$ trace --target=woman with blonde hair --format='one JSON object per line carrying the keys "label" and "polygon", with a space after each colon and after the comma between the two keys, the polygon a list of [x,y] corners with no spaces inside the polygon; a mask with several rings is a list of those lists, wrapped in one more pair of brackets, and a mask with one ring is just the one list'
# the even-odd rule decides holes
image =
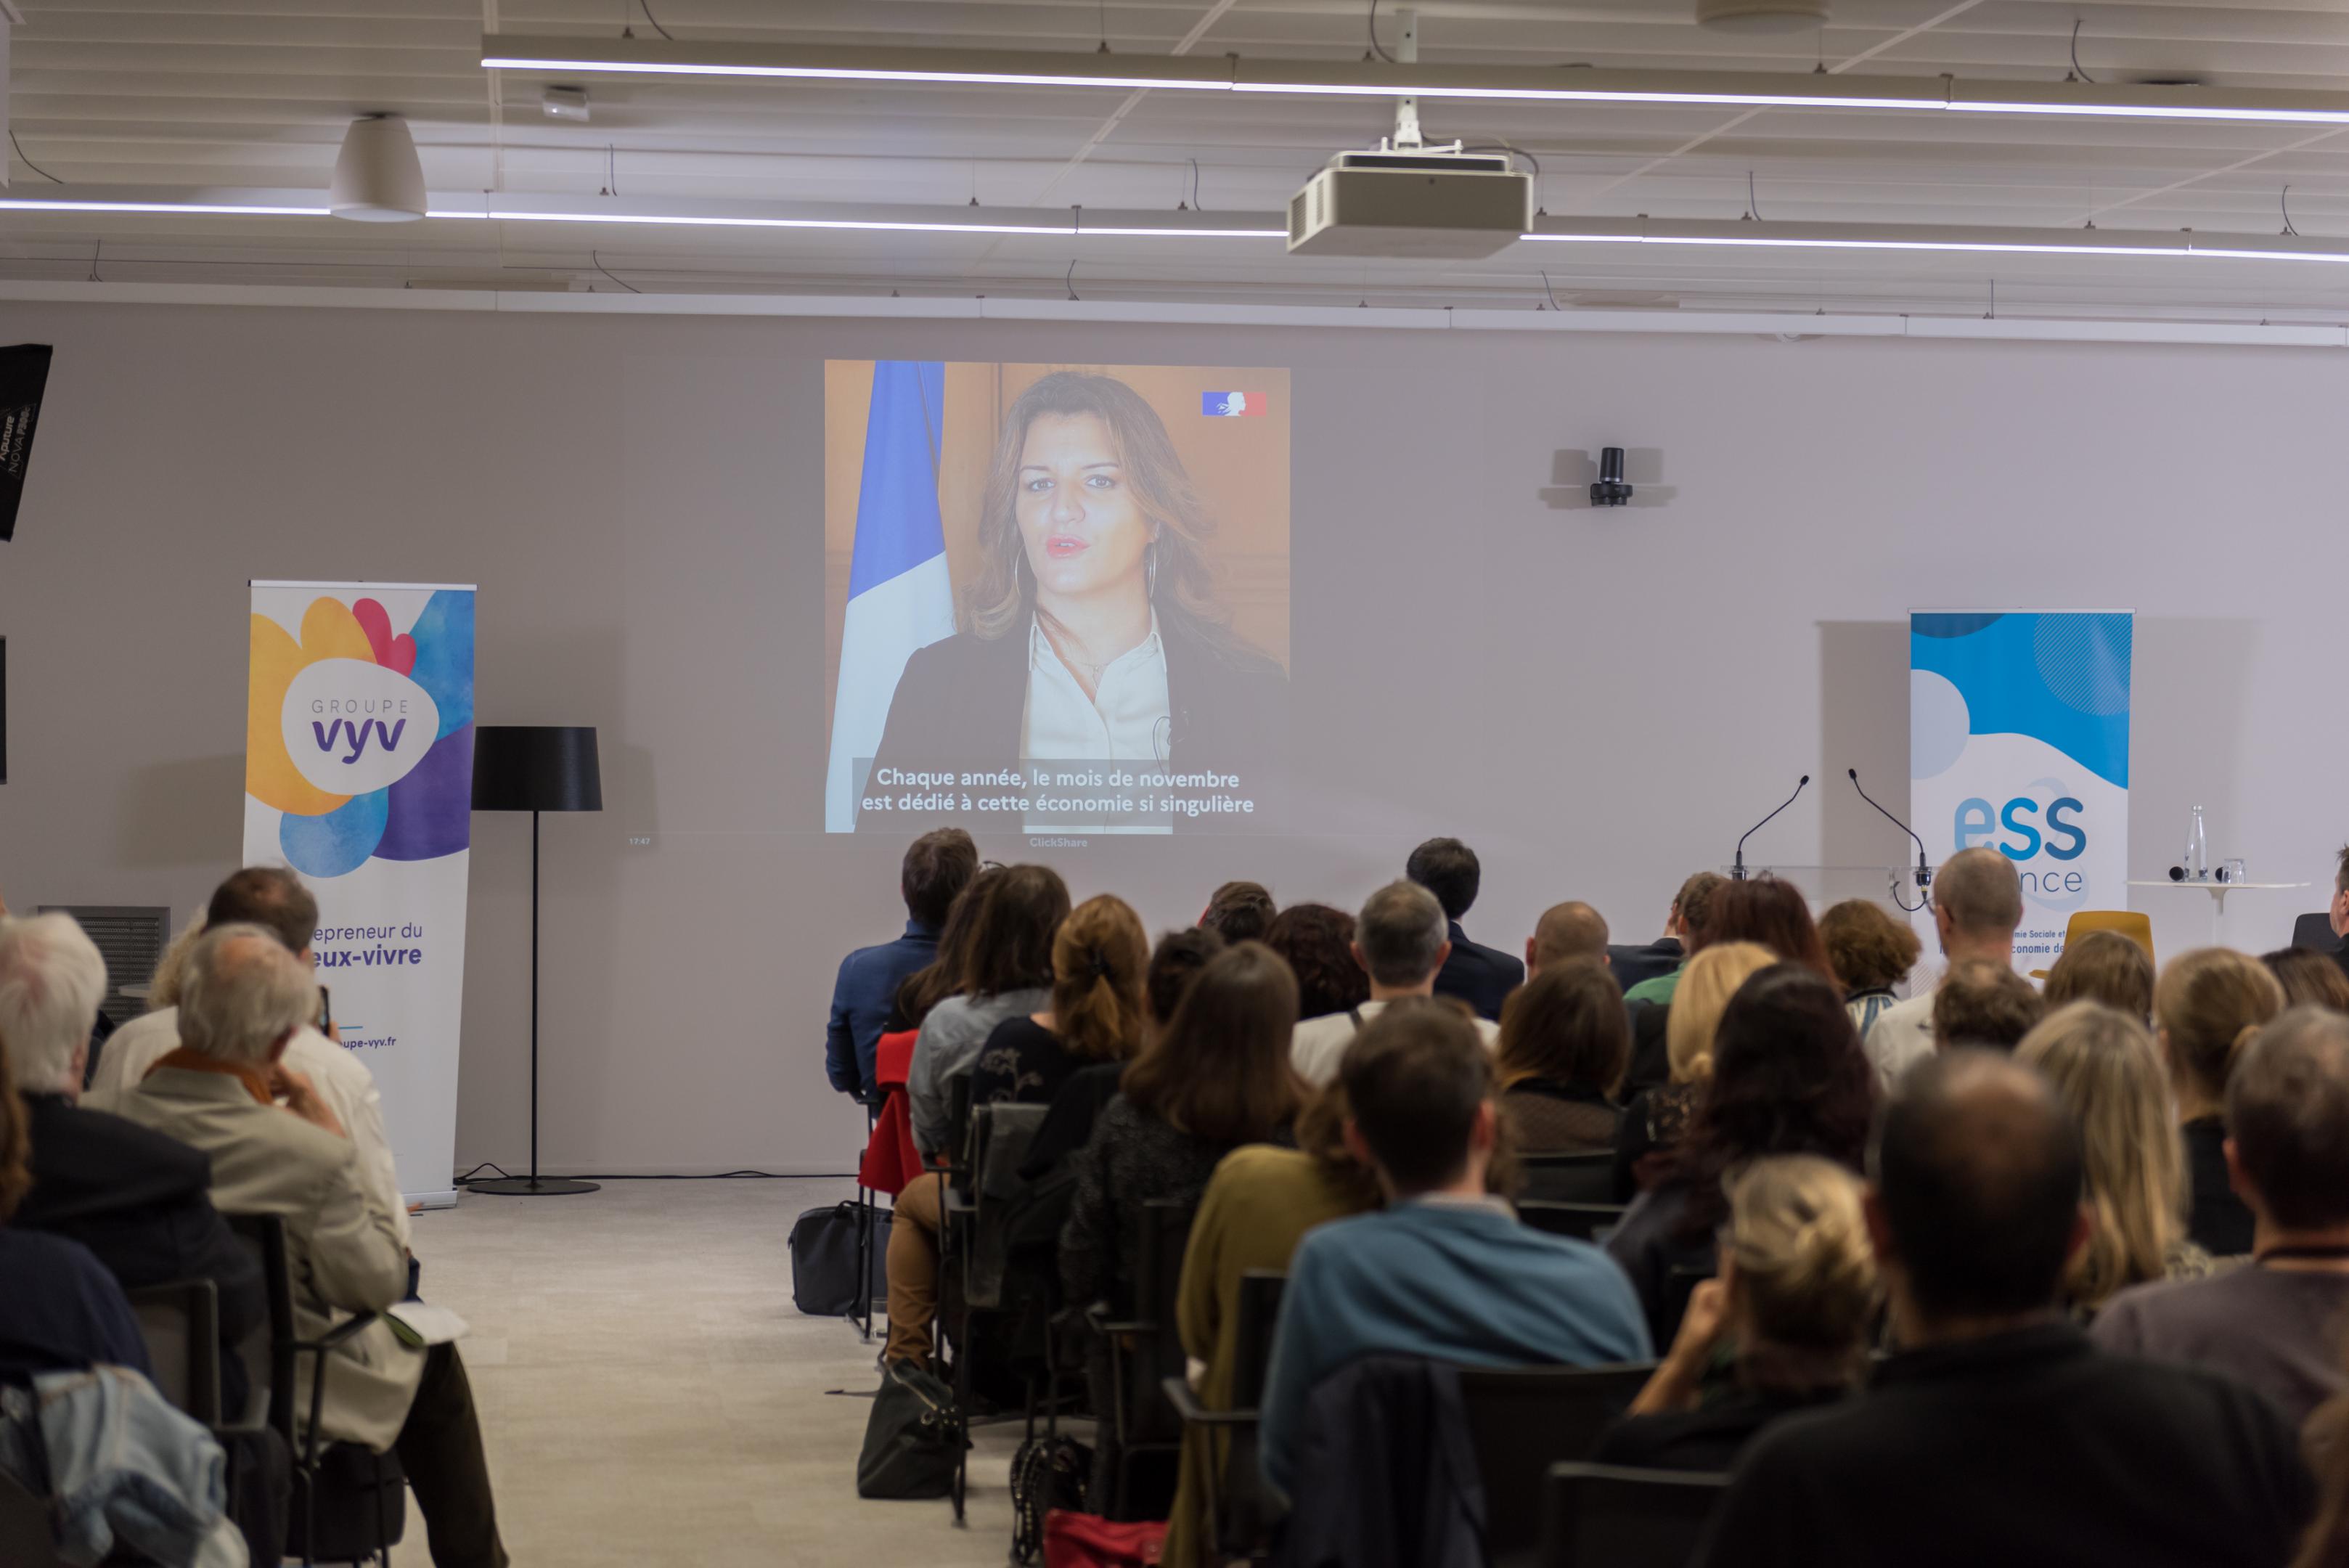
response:
{"label": "woman with blonde hair", "polygon": [[[1631,1405],[1630,1414],[1600,1440],[1594,1463],[1725,1473],[1752,1438],[1777,1418],[1843,1398],[1860,1384],[1881,1292],[1857,1177],[1833,1160],[1816,1155],[1789,1155],[1756,1160],[1731,1181],[1728,1220],[1721,1234],[1717,1276],[1697,1286],[1670,1352]],[[1723,1345],[1733,1353],[1733,1382],[1707,1397],[1701,1387]]]}
{"label": "woman with blonde hair", "polygon": [[2227,1083],[2240,1051],[2284,1007],[2284,991],[2261,961],[2231,950],[2210,948],[2183,953],[2162,970],[2156,986],[2153,1010],[2158,1044],[2169,1077],[2184,1141],[2188,1171],[2188,1231],[2193,1241],[2219,1258],[2243,1255],[2252,1251],[2253,1218],[2230,1187],[2223,1151],[2228,1134],[2223,1118]]}
{"label": "woman with blonde hair", "polygon": [[1713,1040],[1729,1000],[1744,980],[1779,960],[1770,949],[1755,942],[1724,941],[1704,947],[1682,971],[1665,1022],[1670,1081],[1634,1097],[1624,1111],[1616,1138],[1615,1190],[1620,1201],[1653,1185],[1684,1135],[1704,1081],[1711,1074]]}
{"label": "woman with blonde hair", "polygon": [[2162,1064],[2150,1035],[2136,1019],[2115,1008],[2085,1001],[2066,1004],[2034,1027],[2017,1046],[2017,1058],[2048,1076],[2079,1127],[2092,1227],[2088,1241],[2074,1260],[2066,1280],[2066,1297],[2076,1316],[2092,1317],[2119,1289],[2160,1279],[2199,1277],[2210,1272],[2210,1255],[2187,1237],[2183,1217],[2184,1168]]}
{"label": "woman with blonde hair", "polygon": [[1046,1008],[998,1023],[976,1060],[972,1074],[972,1103],[1050,1103],[1064,1083],[1081,1068],[1096,1063],[1128,1061],[1141,1050],[1145,1024],[1144,986],[1151,953],[1139,916],[1123,900],[1105,893],[1079,905],[1058,928],[1051,951],[1053,981]]}

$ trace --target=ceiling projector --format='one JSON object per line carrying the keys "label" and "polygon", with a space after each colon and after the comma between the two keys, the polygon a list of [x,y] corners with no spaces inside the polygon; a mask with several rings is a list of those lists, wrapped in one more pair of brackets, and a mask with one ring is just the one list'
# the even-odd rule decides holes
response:
{"label": "ceiling projector", "polygon": [[1491,256],[1516,241],[1528,229],[1534,210],[1532,177],[1514,170],[1507,156],[1464,152],[1454,147],[1390,147],[1337,155],[1290,199],[1287,251],[1293,254],[1358,257],[1477,258]]}

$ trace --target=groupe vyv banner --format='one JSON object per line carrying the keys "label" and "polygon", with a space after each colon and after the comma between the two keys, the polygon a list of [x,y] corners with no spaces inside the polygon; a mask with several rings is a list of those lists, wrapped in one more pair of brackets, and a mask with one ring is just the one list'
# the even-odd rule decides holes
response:
{"label": "groupe vyv banner", "polygon": [[2127,611],[1935,612],[1911,613],[1911,805],[1915,826],[1936,865],[1961,849],[1988,846],[2013,861],[2023,892],[2023,919],[2013,948],[2015,966],[2025,972],[2048,968],[2062,950],[2069,918],[2077,910],[2126,909],[2133,614]]}
{"label": "groupe vyv banner", "polygon": [[470,840],[474,674],[474,589],[470,586],[259,582],[252,584],[244,863],[290,866],[315,893],[321,911],[315,952],[342,1044],[362,1054],[379,1087],[403,1192],[412,1199],[451,1200]]}

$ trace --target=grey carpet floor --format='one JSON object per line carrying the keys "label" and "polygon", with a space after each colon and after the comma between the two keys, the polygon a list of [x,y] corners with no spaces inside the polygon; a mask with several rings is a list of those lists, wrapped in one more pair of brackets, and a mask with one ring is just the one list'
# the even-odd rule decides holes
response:
{"label": "grey carpet floor", "polygon": [[[719,1568],[850,1564],[995,1565],[1007,1561],[1010,1514],[1005,1482],[1018,1424],[978,1430],[968,1529],[956,1529],[945,1501],[860,1501],[853,1475],[871,1401],[831,1393],[874,1389],[877,1348],[843,1321],[802,1316],[792,1306],[787,1231],[801,1210],[854,1195],[850,1181],[848,1180],[616,1181],[594,1195],[528,1199],[466,1195],[456,1209],[419,1216],[414,1235],[428,1298],[458,1311],[472,1329],[462,1346],[481,1411],[504,1536],[516,1565],[694,1564]],[[421,1568],[423,1532],[411,1510],[409,1542],[393,1561]]]}

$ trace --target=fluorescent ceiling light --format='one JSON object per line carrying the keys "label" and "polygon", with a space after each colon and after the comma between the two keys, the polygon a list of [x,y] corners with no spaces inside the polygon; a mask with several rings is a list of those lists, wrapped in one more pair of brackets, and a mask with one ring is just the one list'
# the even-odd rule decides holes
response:
{"label": "fluorescent ceiling light", "polygon": [[695,78],[822,79],[958,85],[1228,91],[1276,96],[1444,99],[1495,101],[1613,103],[1668,107],[1953,111],[1982,114],[2349,125],[2349,95],[2303,90],[2068,83],[1967,82],[1945,78],[1870,78],[1752,72],[1620,71],[1551,67],[1319,62],[874,47],[526,37],[485,35],[481,57],[483,67],[575,75],[616,74]]}
{"label": "fluorescent ceiling light", "polygon": [[2144,257],[2349,264],[2349,248],[2307,242],[2293,244],[2248,236],[2107,231],[2058,231],[1909,225],[1839,225],[1749,222],[1650,222],[1636,225],[1556,225],[1522,236],[1527,242],[1608,244],[1654,244],[1721,248]]}
{"label": "fluorescent ceiling light", "polygon": [[332,214],[327,207],[186,202],[182,202],[98,200],[61,200],[0,197],[0,211],[222,215],[227,216],[274,216],[326,217]]}

